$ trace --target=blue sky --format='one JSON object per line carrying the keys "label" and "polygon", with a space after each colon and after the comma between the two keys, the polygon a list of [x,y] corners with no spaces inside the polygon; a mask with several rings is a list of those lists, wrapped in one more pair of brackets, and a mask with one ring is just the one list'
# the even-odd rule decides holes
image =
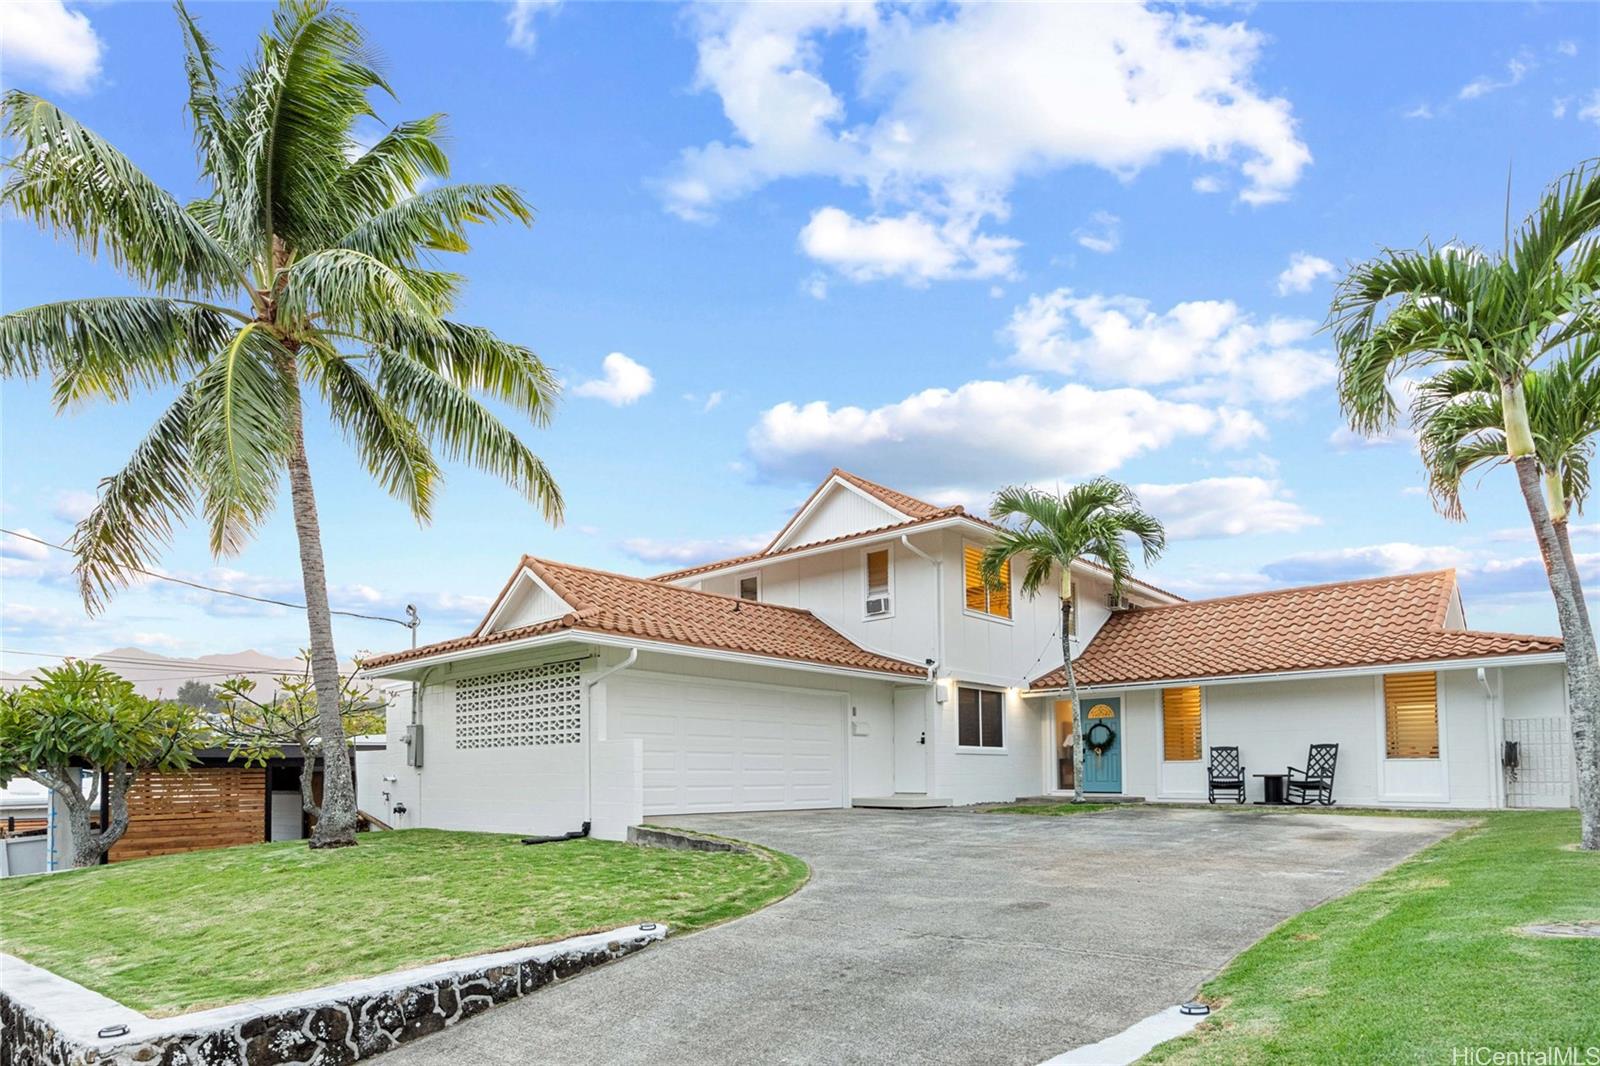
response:
{"label": "blue sky", "polygon": [[[1134,484],[1174,537],[1150,579],[1194,597],[1453,564],[1463,573],[1470,622],[1482,628],[1551,633],[1556,626],[1512,477],[1498,470],[1470,492],[1465,525],[1433,514],[1410,441],[1361,442],[1340,429],[1327,336],[1318,332],[1338,268],[1386,246],[1500,240],[1508,170],[1519,215],[1545,183],[1600,147],[1600,6],[1566,4],[955,7],[558,4],[355,4],[400,98],[379,106],[386,121],[446,111],[456,178],[513,181],[540,210],[535,227],[483,230],[459,267],[471,280],[459,315],[536,348],[570,386],[552,428],[528,436],[558,474],[569,521],[553,530],[511,492],[468,470],[452,469],[432,526],[421,529],[364,478],[338,438],[314,431],[310,440],[335,605],[391,615],[417,602],[426,641],[465,631],[523,552],[641,574],[744,550],[774,528],[833,464],[935,499],[979,506],[1005,482],[1065,483],[1103,472]],[[6,5],[3,83],[51,96],[179,196],[195,192],[178,34],[162,4]],[[31,652],[85,652],[132,643],[183,656],[244,648],[291,654],[305,639],[298,614],[157,584],[128,591],[103,616],[85,618],[60,557],[10,539],[0,544],[6,670],[35,665]],[[3,384],[3,524],[64,541],[99,479],[118,469],[161,399],[54,415],[47,386]],[[116,274],[12,218],[0,220],[0,307],[129,290]],[[240,557],[211,560],[199,529],[182,532],[163,563],[175,575],[298,600],[297,553],[286,508]],[[233,66],[241,63],[271,8],[245,3],[193,5]],[[340,652],[389,649],[406,635],[384,624],[340,620]],[[1594,572],[1600,531],[1578,524],[1577,549]]]}

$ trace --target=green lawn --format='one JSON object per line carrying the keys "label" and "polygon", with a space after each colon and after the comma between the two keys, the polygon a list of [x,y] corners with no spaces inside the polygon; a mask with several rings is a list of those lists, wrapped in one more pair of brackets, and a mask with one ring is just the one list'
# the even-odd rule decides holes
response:
{"label": "green lawn", "polygon": [[1000,806],[982,808],[982,813],[997,813],[1054,817],[1094,813],[1129,806],[1128,804],[1114,804],[1086,802],[1082,803],[1065,802],[1048,804],[1011,804]]}
{"label": "green lawn", "polygon": [[513,836],[428,830],[365,833],[358,847],[314,852],[300,842],[282,842],[162,857],[73,872],[0,881],[0,948],[147,1013],[166,1014],[323,985],[456,957],[546,941],[641,921],[663,922],[678,934],[745,914],[794,892],[809,875],[803,861],[759,848],[751,854],[676,851],[591,840],[524,846]]}
{"label": "green lawn", "polygon": [[1143,1061],[1165,1063],[1252,1063],[1301,1062],[1450,1064],[1452,1049],[1483,1046],[1503,1051],[1560,1047],[1600,1048],[1600,939],[1538,940],[1518,934],[1517,928],[1530,923],[1600,919],[1600,855],[1567,849],[1579,832],[1577,812],[1472,812],[1482,822],[1428,849],[1357,891],[1291,919],[1240,956],[1202,991],[1220,1009],[1192,1035],[1159,1047]]}

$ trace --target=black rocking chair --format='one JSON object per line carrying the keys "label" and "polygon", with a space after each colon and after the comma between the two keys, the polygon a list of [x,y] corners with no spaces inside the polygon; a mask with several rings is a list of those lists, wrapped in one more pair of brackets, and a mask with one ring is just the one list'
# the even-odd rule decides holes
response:
{"label": "black rocking chair", "polygon": [[1333,805],[1333,786],[1339,744],[1312,744],[1309,749],[1306,770],[1288,766],[1285,786],[1287,803],[1297,805],[1309,805],[1313,803]]}
{"label": "black rocking chair", "polygon": [[1208,802],[1216,804],[1218,793],[1232,793],[1237,803],[1245,803],[1245,775],[1239,747],[1211,747],[1208,774]]}

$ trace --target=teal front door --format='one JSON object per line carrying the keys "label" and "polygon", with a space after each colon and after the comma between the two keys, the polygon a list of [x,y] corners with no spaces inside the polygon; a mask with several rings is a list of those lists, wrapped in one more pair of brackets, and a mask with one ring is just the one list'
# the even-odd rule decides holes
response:
{"label": "teal front door", "polygon": [[1092,793],[1120,793],[1122,789],[1120,697],[1098,697],[1085,700],[1084,792]]}

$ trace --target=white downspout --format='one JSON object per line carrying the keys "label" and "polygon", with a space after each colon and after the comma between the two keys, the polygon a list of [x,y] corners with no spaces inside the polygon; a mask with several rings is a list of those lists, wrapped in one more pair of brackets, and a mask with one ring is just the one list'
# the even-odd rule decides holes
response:
{"label": "white downspout", "polygon": [[938,672],[943,668],[945,653],[945,617],[943,607],[943,594],[942,559],[935,558],[912,544],[907,534],[902,534],[899,539],[906,549],[929,563],[933,566],[935,577],[936,607],[935,662],[929,667],[928,676],[929,681],[937,681]]}
{"label": "white downspout", "polygon": [[1489,747],[1488,769],[1491,805],[1497,810],[1506,806],[1504,772],[1500,765],[1504,744],[1500,723],[1501,718],[1498,695],[1488,679],[1487,667],[1477,667],[1476,676],[1486,695],[1485,705],[1487,736]]}
{"label": "white downspout", "polygon": [[639,648],[633,647],[622,661],[598,672],[586,685],[585,700],[588,721],[586,730],[585,757],[585,821],[592,825],[593,817],[593,750],[594,736],[593,689],[601,681],[634,665],[639,657]]}

